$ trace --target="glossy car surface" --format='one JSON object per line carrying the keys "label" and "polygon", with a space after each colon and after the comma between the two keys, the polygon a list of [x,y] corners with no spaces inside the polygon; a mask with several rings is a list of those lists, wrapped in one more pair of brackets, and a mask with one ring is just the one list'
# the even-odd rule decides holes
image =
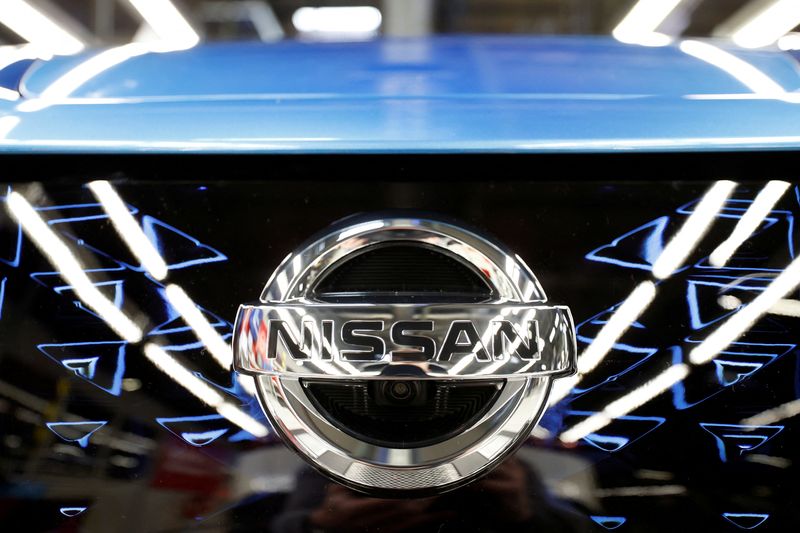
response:
{"label": "glossy car surface", "polygon": [[[775,52],[738,50],[711,41],[648,49],[600,39],[544,39],[480,37],[320,45],[290,43],[271,46],[228,45],[161,54],[128,47],[107,66],[96,52],[32,64],[12,87],[21,97],[0,102],[2,188],[0,192],[0,519],[8,531],[561,531],[792,530],[797,525],[797,386],[797,243],[798,67],[793,57]],[[287,253],[334,222],[361,213],[430,213],[462,221],[496,237],[532,267],[553,302],[568,304],[577,323],[578,353],[602,355],[569,389],[552,392],[552,404],[523,447],[486,476],[456,491],[419,498],[375,498],[334,483],[310,468],[281,442],[252,394],[252,383],[233,372],[226,357],[238,305],[254,301]],[[158,277],[135,255],[91,182],[108,182],[167,268]],[[767,306],[706,361],[691,355],[735,318],[769,300]],[[187,321],[174,287],[181,289],[208,326],[204,337]],[[724,262],[708,259],[740,226],[750,228]],[[674,369],[684,372],[659,389],[650,384]],[[152,355],[155,344],[182,368]],[[97,293],[115,310],[96,312]],[[639,313],[618,312],[628,300],[639,306]]]}

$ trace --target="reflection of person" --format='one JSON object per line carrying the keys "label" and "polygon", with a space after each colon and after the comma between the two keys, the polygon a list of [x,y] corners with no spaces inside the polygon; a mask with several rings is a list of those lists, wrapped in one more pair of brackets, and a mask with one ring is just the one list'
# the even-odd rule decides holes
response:
{"label": "reflection of person", "polygon": [[329,481],[310,469],[303,469],[298,476],[297,486],[283,510],[271,524],[275,533],[366,531],[397,532],[402,531],[424,532],[471,531],[543,531],[580,532],[590,530],[590,521],[567,504],[556,500],[548,494],[543,484],[525,463],[512,457],[500,465],[484,478],[465,487],[439,496],[417,499],[381,499],[368,497]]}

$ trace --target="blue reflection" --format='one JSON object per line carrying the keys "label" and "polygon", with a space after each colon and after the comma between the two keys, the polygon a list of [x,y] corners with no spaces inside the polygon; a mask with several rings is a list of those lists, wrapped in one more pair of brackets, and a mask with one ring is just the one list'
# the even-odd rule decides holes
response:
{"label": "blue reflection", "polygon": [[[585,258],[592,261],[602,262],[624,267],[650,271],[654,262],[656,261],[664,247],[664,233],[670,220],[668,216],[663,216],[639,227],[613,240],[610,244],[604,245],[588,253]],[[609,254],[608,251],[630,255],[626,260]],[[617,248],[628,248],[622,251]]]}
{"label": "blue reflection", "polygon": [[107,424],[107,421],[85,421],[81,422],[49,422],[45,424],[51,431],[66,442],[76,443],[83,448],[87,447],[90,438],[92,434]]}
{"label": "blue reflection", "polygon": [[[113,287],[113,296],[111,299],[114,305],[119,309],[121,309],[124,303],[124,280],[113,280],[94,283],[92,284],[96,287]],[[85,306],[83,302],[79,299],[75,299],[74,302],[75,306],[101,319],[102,321],[103,317],[99,316],[96,312],[89,307]],[[69,285],[66,285],[54,288],[55,292],[61,295],[67,292],[72,292],[74,291],[73,287]]]}
{"label": "blue reflection", "polygon": [[[73,372],[79,377],[88,381],[99,388],[118,397],[121,393],[123,380],[125,372],[125,360],[127,343],[123,341],[99,341],[93,342],[42,344],[36,346],[40,351],[51,359]],[[103,381],[103,377],[96,372],[98,367],[104,370],[106,374],[111,376],[110,381]]]}
{"label": "blue reflection", "polygon": [[[170,305],[164,288],[157,289],[163,301],[167,319],[163,322],[159,324],[147,333],[148,336],[184,333],[192,333],[193,331],[191,327],[187,325],[181,314]],[[214,329],[224,328],[226,337],[232,336],[232,324],[210,311],[200,306],[195,306]],[[202,348],[204,345],[200,342],[197,347]],[[171,347],[173,350],[178,351],[175,347]]]}
{"label": "blue reflection", "polygon": [[[213,442],[230,431],[230,427],[226,419],[219,414],[211,415],[176,417],[169,418],[165,417],[156,418],[157,422],[168,431],[190,445],[197,447],[203,447]],[[211,426],[206,429],[199,431],[193,429],[198,426]],[[187,425],[186,429],[182,428]]]}
{"label": "blue reflection", "polygon": [[[60,272],[54,271],[31,272],[30,276],[35,282],[46,287],[51,287],[55,290],[58,287],[65,287],[57,284],[62,283],[62,278]],[[87,269],[83,271],[88,274],[97,273],[121,272],[126,270],[124,266],[118,262],[113,261],[114,266]],[[91,247],[86,247],[91,251]],[[105,258],[108,261],[112,261]]]}
{"label": "blue reflection", "polygon": [[[619,451],[657,428],[667,420],[663,417],[626,415],[616,418],[613,423],[605,428],[605,433],[593,433],[582,439],[587,443],[603,451],[612,453]],[[567,411],[566,416],[588,417],[598,413],[589,411]]]}
{"label": "blue reflection", "polygon": [[[698,330],[715,323],[735,313],[737,309],[724,311],[714,318],[710,318],[704,319],[701,314],[698,292],[703,292],[706,301],[711,302],[706,306],[718,311],[722,309],[716,301],[721,292],[726,289],[740,291],[763,292],[764,287],[750,285],[738,284],[731,286],[730,283],[691,279],[687,281],[687,287],[686,298],[689,310],[690,324],[693,330]],[[772,279],[766,281],[767,285]],[[698,288],[703,288],[703,290],[698,291]]]}
{"label": "blue reflection", "polygon": [[[198,240],[172,226],[146,214],[142,219],[142,226],[145,234],[161,255],[165,259],[169,270],[181,269],[197,265],[222,261],[226,261],[227,257],[219,251],[207,245],[203,244]],[[186,240],[194,245],[193,253],[201,256],[190,259],[168,259],[171,251],[179,250]],[[177,237],[181,241],[180,245],[166,244],[169,240],[174,241]],[[142,267],[131,266],[134,270],[143,271]]]}
{"label": "blue reflection", "polygon": [[764,523],[770,515],[769,514],[755,513],[722,513],[722,516],[731,523],[742,529],[753,529]]}
{"label": "blue reflection", "polygon": [[232,435],[228,438],[228,442],[258,441],[261,440],[245,430],[241,430],[236,433]]}
{"label": "blue reflection", "polygon": [[[109,218],[100,203],[81,203],[77,204],[67,204],[52,206],[41,206],[36,208],[37,211],[47,212],[54,211],[58,213],[58,218],[53,218],[47,219],[48,225],[55,225],[65,223],[70,223],[94,220],[104,220]],[[136,214],[138,211],[135,207],[128,205],[128,209],[131,214]]]}
{"label": "blue reflection", "polygon": [[730,424],[700,423],[701,427],[711,434],[716,440],[719,456],[722,462],[727,462],[730,451],[738,451],[740,455],[755,450],[771,439],[783,430],[785,426],[759,426]]}
{"label": "blue reflection", "polygon": [[599,525],[609,530],[613,530],[618,528],[626,522],[626,518],[618,516],[611,516],[591,515],[590,518]]}
{"label": "blue reflection", "polygon": [[[737,341],[721,352],[714,361],[715,374],[718,382],[722,387],[704,395],[693,401],[687,401],[686,386],[685,381],[680,381],[672,387],[673,404],[677,410],[683,410],[698,404],[720,393],[726,388],[742,381],[783,355],[787,354],[795,348],[796,344],[768,343],[756,343]],[[677,345],[669,348],[672,353],[671,363],[676,364],[683,362],[683,349]],[[698,344],[700,340],[686,339],[687,343]]]}
{"label": "blue reflection", "polygon": [[6,286],[7,278],[3,278],[1,279],[0,280],[0,319],[2,319],[4,302],[5,294],[5,290]]}

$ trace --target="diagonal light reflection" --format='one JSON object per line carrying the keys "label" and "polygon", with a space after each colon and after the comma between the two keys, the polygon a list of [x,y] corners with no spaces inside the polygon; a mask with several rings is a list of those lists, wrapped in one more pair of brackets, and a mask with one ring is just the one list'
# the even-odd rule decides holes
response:
{"label": "diagonal light reflection", "polygon": [[[132,343],[139,343],[143,337],[143,330],[110,301],[93,285],[75,256],[51,229],[26,199],[13,190],[7,197],[7,207],[10,213],[43,254],[47,256],[52,265],[73,288],[76,295],[114,330],[122,338]],[[193,374],[184,366],[156,345],[149,343],[144,348],[145,356],[172,379],[177,382],[202,401],[213,407],[223,416],[233,423],[257,437],[262,437],[268,435],[268,429],[262,424],[234,405],[226,401],[222,395]]]}
{"label": "diagonal light reflection", "polygon": [[720,268],[724,266],[740,246],[756,231],[763,220],[768,216],[772,209],[790,186],[790,183],[782,181],[770,181],[759,193],[753,202],[738,222],[730,236],[717,247],[709,257],[709,263],[713,266]]}
{"label": "diagonal light reflection", "polygon": [[[786,268],[764,291],[749,304],[728,319],[689,354],[689,360],[694,365],[704,364],[713,360],[718,354],[752,327],[754,323],[800,284],[800,258],[793,260]],[[606,426],[614,419],[627,414],[661,394],[688,375],[690,367],[682,362],[669,368],[644,385],[608,405],[599,413],[595,414],[564,432],[559,438],[564,442],[574,442]]]}
{"label": "diagonal light reflection", "polygon": [[168,268],[164,260],[154,246],[141,229],[123,201],[108,181],[94,181],[88,184],[89,188],[101,204],[118,233],[133,254],[155,279],[162,280],[167,276]]}
{"label": "diagonal light reflection", "polygon": [[27,200],[19,193],[12,191],[7,197],[7,207],[11,215],[21,226],[28,236],[73,289],[76,295],[99,316],[121,337],[130,342],[139,342],[143,336],[142,329],[129,318],[124,312],[119,309],[94,286],[76,257],[39,215]]}
{"label": "diagonal light reflection", "polygon": [[669,277],[680,267],[708,230],[719,212],[737,185],[734,181],[722,180],[714,184],[695,207],[692,213],[682,226],[665,247],[654,264],[652,270],[653,275],[658,279],[665,279]]}
{"label": "diagonal light reflection", "polygon": [[[576,375],[555,382],[548,403],[553,405],[568,395],[584,376],[592,371],[603,361],[615,344],[648,307],[657,294],[657,286],[651,281],[646,281],[639,284],[618,308],[605,324],[592,342],[578,359],[578,371]],[[680,267],[708,230],[738,183],[726,180],[722,180],[717,182],[709,189],[677,232],[664,247],[653,266],[653,275],[660,279],[668,278]]]}
{"label": "diagonal light reflection", "polygon": [[158,368],[200,400],[214,408],[224,417],[233,423],[257,437],[265,437],[269,432],[266,427],[236,406],[226,401],[220,393],[195,375],[179,362],[157,345],[149,343],[144,346],[144,355]]}

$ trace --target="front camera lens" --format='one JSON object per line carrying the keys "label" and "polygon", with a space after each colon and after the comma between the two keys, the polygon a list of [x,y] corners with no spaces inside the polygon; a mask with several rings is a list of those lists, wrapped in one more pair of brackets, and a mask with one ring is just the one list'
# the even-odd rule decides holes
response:
{"label": "front camera lens", "polygon": [[412,391],[411,387],[407,383],[401,382],[396,382],[391,385],[390,389],[390,393],[393,398],[397,400],[404,400],[408,399],[412,395]]}

